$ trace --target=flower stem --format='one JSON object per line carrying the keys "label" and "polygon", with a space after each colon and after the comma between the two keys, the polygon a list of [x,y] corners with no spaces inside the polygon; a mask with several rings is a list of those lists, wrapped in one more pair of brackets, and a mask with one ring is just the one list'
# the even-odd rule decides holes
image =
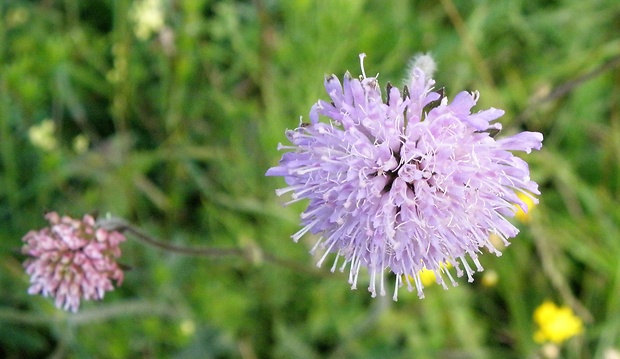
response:
{"label": "flower stem", "polygon": [[165,251],[184,255],[202,257],[216,257],[234,256],[241,257],[247,260],[255,263],[264,260],[270,263],[299,272],[316,276],[327,276],[327,274],[311,267],[309,267],[263,252],[257,245],[252,245],[245,248],[226,248],[204,247],[190,247],[175,245],[155,239],[139,228],[122,219],[111,217],[109,218],[101,219],[97,221],[98,226],[109,231],[116,231],[130,233],[135,238],[146,244]]}

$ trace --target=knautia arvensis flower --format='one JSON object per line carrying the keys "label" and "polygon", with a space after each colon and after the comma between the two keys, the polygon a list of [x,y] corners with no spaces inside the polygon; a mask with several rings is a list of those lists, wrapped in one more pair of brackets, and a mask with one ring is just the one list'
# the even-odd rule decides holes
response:
{"label": "knautia arvensis flower", "polygon": [[[292,202],[309,199],[308,207],[301,215],[303,228],[291,237],[296,241],[309,232],[320,236],[312,252],[321,247],[325,252],[316,265],[321,265],[329,253],[336,253],[332,271],[340,264],[341,271],[350,266],[349,282],[355,290],[361,266],[366,267],[370,276],[369,292],[385,296],[384,271],[389,268],[395,275],[394,301],[400,287],[406,284],[410,292],[415,285],[419,298],[424,296],[419,274],[424,269],[435,271],[438,284],[446,288],[444,276],[457,285],[446,264],[451,264],[459,277],[466,274],[470,282],[474,272],[483,270],[477,257],[485,249],[497,255],[501,254],[488,239],[491,234],[499,236],[506,245],[519,230],[505,218],[514,216],[515,204],[527,211],[527,206],[515,193],[539,194],[537,183],[530,180],[528,164],[510,152],[541,149],[543,136],[536,132],[523,132],[499,139],[493,138],[502,125],[494,121],[505,112],[494,108],[474,113],[470,112],[478,99],[478,93],[461,92],[449,103],[441,91],[433,90],[434,80],[419,67],[413,67],[409,83],[401,90],[388,84],[384,99],[377,78],[365,76],[362,56],[362,76],[357,79],[346,73],[342,84],[335,75],[325,76],[325,87],[332,102],[320,100],[310,109],[309,122],[285,133],[292,145],[279,145],[279,150],[286,150],[278,166],[268,169],[266,176],[283,176],[288,186],[276,191],[278,196],[292,191]],[[322,115],[327,121],[319,121]]]}
{"label": "knautia arvensis flower", "polygon": [[110,231],[97,227],[95,220],[92,216],[86,215],[80,220],[65,216],[61,217],[55,212],[50,212],[44,217],[49,221],[50,226],[37,231],[31,230],[23,237],[24,245],[21,252],[29,256],[24,263],[31,284],[28,290],[28,294],[40,294],[47,296],[55,297],[55,304],[58,308],[75,312],[79,309],[81,299],[88,300],[99,300],[103,298],[105,292],[113,290],[112,279],[119,286],[123,279],[123,273],[116,260],[121,254],[119,244],[125,240],[125,236],[118,231]]}

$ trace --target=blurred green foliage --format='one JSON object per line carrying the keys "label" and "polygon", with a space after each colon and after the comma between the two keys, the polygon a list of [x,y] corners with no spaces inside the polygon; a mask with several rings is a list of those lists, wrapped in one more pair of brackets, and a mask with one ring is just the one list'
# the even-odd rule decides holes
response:
{"label": "blurred green foliage", "polygon": [[[616,0],[501,1],[299,0],[283,1],[135,0],[16,0],[0,2],[0,343],[0,357],[107,358],[537,358],[551,355],[533,340],[533,310],[546,299],[570,306],[585,322],[585,333],[560,346],[562,358],[603,358],[620,345],[620,168],[620,3]],[[401,83],[410,56],[429,50],[438,61],[437,83],[451,96],[464,89],[481,91],[480,109],[496,106],[507,110],[502,122],[507,133],[526,129],[545,133],[544,150],[528,156],[533,178],[541,184],[541,202],[503,257],[481,256],[485,268],[498,274],[497,285],[484,285],[479,273],[476,281],[445,291],[435,286],[426,290],[426,300],[404,290],[397,303],[386,297],[373,299],[365,290],[350,291],[344,274],[316,268],[308,250],[313,238],[296,245],[288,237],[297,230],[300,206],[283,207],[272,191],[283,184],[279,178],[264,178],[264,172],[280,158],[276,146],[317,99],[326,97],[322,86],[324,73],[359,73],[358,53],[366,52],[366,72],[380,74],[380,82]],[[122,286],[99,303],[85,303],[76,316],[58,311],[48,298],[27,295],[28,279],[21,267],[20,238],[29,230],[45,226],[42,215],[48,209],[80,217],[85,212],[111,213],[129,220],[161,239],[181,245],[248,249],[249,257],[198,258],[166,253],[131,240],[123,245],[123,262],[131,267]],[[43,123],[53,123],[47,146],[30,139]]]}

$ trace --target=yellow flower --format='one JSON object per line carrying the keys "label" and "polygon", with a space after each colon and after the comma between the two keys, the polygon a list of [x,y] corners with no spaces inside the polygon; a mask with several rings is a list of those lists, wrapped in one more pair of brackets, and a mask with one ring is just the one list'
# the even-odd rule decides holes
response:
{"label": "yellow flower", "polygon": [[519,192],[517,195],[526,205],[528,209],[527,213],[517,205],[515,205],[516,211],[515,217],[523,223],[528,223],[531,219],[531,214],[536,204],[533,198],[523,193]]}
{"label": "yellow flower", "polygon": [[[420,279],[424,287],[427,287],[431,285],[437,281],[435,273],[431,270],[424,268],[419,273]],[[441,264],[441,268],[444,269],[448,269],[452,268],[452,266],[449,262],[446,266],[446,264]]]}
{"label": "yellow flower", "polygon": [[533,317],[535,322],[539,325],[539,329],[534,335],[534,340],[539,343],[550,342],[559,344],[570,338],[583,332],[583,323],[581,319],[575,315],[569,307],[565,306],[559,307],[550,301],[546,301],[535,310]]}
{"label": "yellow flower", "polygon": [[496,249],[501,251],[501,250],[505,248],[507,244],[506,240],[501,238],[498,234],[494,233],[490,233],[489,238],[489,240],[491,243]]}
{"label": "yellow flower", "polygon": [[493,270],[488,270],[486,271],[485,271],[482,277],[482,285],[486,287],[494,287],[497,283],[499,279],[499,276],[497,272]]}
{"label": "yellow flower", "polygon": [[434,272],[430,270],[426,269],[424,269],[420,271],[420,279],[425,288],[431,285],[436,282],[436,277]]}

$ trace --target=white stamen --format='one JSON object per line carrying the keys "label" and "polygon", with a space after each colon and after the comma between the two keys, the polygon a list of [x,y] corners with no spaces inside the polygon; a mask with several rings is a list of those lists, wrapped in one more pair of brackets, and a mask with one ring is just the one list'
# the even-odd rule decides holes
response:
{"label": "white stamen", "polygon": [[316,265],[317,267],[321,267],[324,261],[331,252],[332,249],[337,242],[335,241],[331,243],[331,244],[325,251],[323,255],[317,263]]}
{"label": "white stamen", "polygon": [[290,237],[295,241],[293,242],[298,242],[299,239],[313,227],[319,222],[319,219],[316,219],[301,229],[293,235]]}
{"label": "white stamen", "polygon": [[366,77],[364,67],[363,61],[366,56],[366,54],[365,53],[361,53],[359,56],[360,60],[360,63],[362,75],[365,80]]}
{"label": "white stamen", "polygon": [[398,291],[402,281],[402,275],[397,275],[396,278],[395,286],[394,288],[393,301],[397,301],[398,299]]}
{"label": "white stamen", "polygon": [[330,270],[332,273],[336,271],[338,261],[341,254],[340,251],[339,252],[338,251],[335,259],[333,265]]}

